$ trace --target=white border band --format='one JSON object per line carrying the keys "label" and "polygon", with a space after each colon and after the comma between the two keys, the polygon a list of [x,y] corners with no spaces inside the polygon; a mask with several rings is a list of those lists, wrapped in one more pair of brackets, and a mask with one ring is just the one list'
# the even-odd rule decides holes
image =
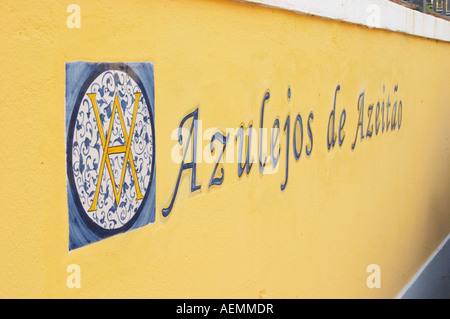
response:
{"label": "white border band", "polygon": [[330,19],[352,23],[369,27],[389,30],[427,38],[450,42],[450,21],[414,10],[388,0],[280,0],[239,0],[237,1],[256,4],[274,8],[292,11],[297,13],[317,16]]}

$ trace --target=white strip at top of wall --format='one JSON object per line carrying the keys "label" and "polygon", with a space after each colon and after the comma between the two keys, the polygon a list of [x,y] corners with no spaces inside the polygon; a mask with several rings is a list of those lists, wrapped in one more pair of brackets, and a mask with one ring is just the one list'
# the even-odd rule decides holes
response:
{"label": "white strip at top of wall", "polygon": [[388,0],[285,0],[240,0],[238,1],[257,4],[270,7],[292,11],[302,14],[305,14],[367,26],[373,28],[377,28],[400,32],[417,36],[450,42],[450,22],[442,18],[440,18],[414,10]]}

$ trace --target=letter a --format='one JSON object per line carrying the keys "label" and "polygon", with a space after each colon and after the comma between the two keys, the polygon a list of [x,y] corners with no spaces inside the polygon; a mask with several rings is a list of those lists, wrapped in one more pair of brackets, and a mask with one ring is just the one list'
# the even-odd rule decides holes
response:
{"label": "letter a", "polygon": [[[184,170],[191,169],[191,192],[201,189],[201,186],[196,184],[196,170],[197,138],[197,131],[198,111],[198,107],[195,110],[183,118],[183,119],[180,123],[178,136],[179,144],[182,145],[183,141],[182,129],[185,122],[190,118],[192,118],[192,122],[189,133],[188,139],[187,139],[184,153],[174,191],[172,195],[171,201],[168,207],[162,209],[162,214],[165,218],[170,214],[177,194],[181,179],[182,174]],[[187,153],[189,149],[189,144],[192,139],[192,162],[185,162]]]}
{"label": "letter a", "polygon": [[364,137],[363,127],[364,111],[364,93],[365,92],[361,93],[358,99],[358,107],[359,115],[358,124],[356,132],[355,140],[351,147],[352,147],[353,150],[355,148],[358,136],[358,131],[361,126],[361,141]]}
{"label": "letter a", "polygon": [[371,273],[368,277],[366,283],[368,288],[381,288],[381,275],[380,266],[376,264],[370,264],[369,266],[368,264],[366,271]]}
{"label": "letter a", "polygon": [[75,4],[71,4],[67,7],[66,11],[71,13],[68,17],[66,21],[67,27],[70,28],[80,28],[81,26],[81,10],[79,5]]}
{"label": "letter a", "polygon": [[67,287],[70,288],[81,288],[81,274],[79,265],[75,264],[70,264],[69,266],[68,264],[66,271],[70,273],[71,273],[68,277],[66,283]]}

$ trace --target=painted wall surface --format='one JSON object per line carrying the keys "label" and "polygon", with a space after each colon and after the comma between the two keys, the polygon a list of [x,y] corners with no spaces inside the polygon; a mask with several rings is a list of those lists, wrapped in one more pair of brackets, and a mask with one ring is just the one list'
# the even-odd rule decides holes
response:
{"label": "painted wall surface", "polygon": [[[0,110],[1,114],[0,189],[0,297],[84,298],[97,297],[192,298],[394,298],[450,231],[450,136],[449,43],[313,17],[234,1],[175,0],[171,1],[79,1],[81,27],[68,28],[67,1],[0,1]],[[69,251],[65,119],[66,63],[75,61],[100,62],[152,62],[154,68],[156,171],[155,221],[146,226]],[[202,128],[197,134],[202,137],[207,128],[225,129],[254,126],[258,136],[262,115],[263,127],[271,129],[278,118],[279,158],[272,174],[261,174],[258,155],[249,172],[239,172],[240,164],[232,161],[218,166],[215,176],[223,181],[208,188],[215,165],[204,160],[196,165],[196,184],[201,188],[191,192],[193,169],[182,171],[172,155],[178,144],[176,128],[194,110]],[[367,282],[372,264],[379,265],[381,288],[369,288]],[[74,268],[80,270],[80,287],[69,288],[68,280]],[[211,136],[201,139],[200,153],[208,154]],[[162,212],[170,203],[180,174],[179,188],[169,214]],[[239,151],[239,139],[228,140],[227,150]],[[333,109],[335,145],[328,148],[334,134],[329,132]],[[183,127],[189,128],[194,117],[189,117]],[[270,159],[270,132],[266,140]],[[297,114],[302,118],[302,134]]]}

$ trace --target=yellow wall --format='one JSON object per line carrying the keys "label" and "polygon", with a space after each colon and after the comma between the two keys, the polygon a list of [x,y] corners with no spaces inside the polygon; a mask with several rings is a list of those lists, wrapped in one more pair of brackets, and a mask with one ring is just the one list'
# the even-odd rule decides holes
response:
{"label": "yellow wall", "polygon": [[[0,297],[23,297],[268,298],[340,297],[394,298],[450,231],[450,165],[450,112],[448,82],[450,44],[382,30],[378,30],[231,1],[180,0],[166,1],[80,1],[81,28],[69,29],[66,24],[68,1],[0,1],[0,100],[1,106],[0,197]],[[154,61],[157,166],[156,181],[156,222],[143,227],[69,252],[64,123],[65,63],[78,60],[91,61]],[[203,189],[191,194],[189,174],[184,174],[171,216],[164,220],[160,212],[172,195],[179,168],[171,159],[172,133],[187,112],[198,106],[202,127],[235,128],[251,121],[258,129],[262,98],[268,89],[271,95],[263,118],[269,129],[277,116],[283,129],[287,113],[291,114],[291,130],[297,113],[302,114],[305,146],[308,142],[307,117],[312,110],[313,152],[308,158],[303,150],[299,161],[295,160],[290,145],[289,178],[285,191],[279,187],[284,180],[286,134],[280,131],[281,151],[278,173],[261,176],[256,162],[248,177],[237,178],[237,163],[226,163],[223,185],[208,190],[207,186],[214,164],[201,163],[197,167],[197,178]],[[358,120],[357,97],[365,91],[365,116],[369,104],[389,98],[403,101],[402,129],[378,134],[358,142],[352,151]],[[337,97],[337,126],[342,109],[347,110],[344,145],[327,151],[327,125],[337,84],[341,87]],[[379,264],[381,271],[381,288],[369,289],[366,284],[368,264]],[[77,263],[81,270],[81,288],[68,289],[66,266]],[[293,90],[289,103],[286,97],[288,86]]]}

